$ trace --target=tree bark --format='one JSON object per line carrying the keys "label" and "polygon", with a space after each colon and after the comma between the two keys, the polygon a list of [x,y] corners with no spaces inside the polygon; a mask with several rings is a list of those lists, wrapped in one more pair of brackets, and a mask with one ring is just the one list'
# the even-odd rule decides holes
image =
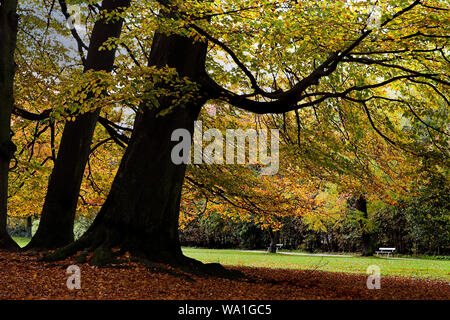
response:
{"label": "tree bark", "polygon": [[30,215],[28,218],[27,216],[27,221],[26,230],[27,234],[26,236],[27,238],[31,238],[32,236],[32,218]]}
{"label": "tree bark", "polygon": [[14,101],[14,90],[13,92],[14,76],[16,67],[14,59],[14,53],[16,45],[18,21],[17,10],[17,0],[9,0],[7,1],[0,1],[0,249],[18,249],[19,247],[7,233],[7,209],[8,187],[8,174],[10,161],[16,149],[11,140],[11,114]]}
{"label": "tree bark", "polygon": [[268,250],[269,253],[277,253],[277,248],[276,246],[278,242],[279,238],[279,231],[274,231],[271,229],[269,229],[270,243]]}
{"label": "tree bark", "polygon": [[[184,128],[193,134],[194,123],[206,98],[199,99],[197,94],[188,104],[175,106],[168,114],[162,116],[158,115],[159,111],[172,107],[174,102],[171,98],[163,97],[159,99],[159,108],[155,109],[143,103],[136,118],[132,135],[107,198],[99,213],[88,231],[76,242],[59,250],[47,260],[58,259],[86,248],[95,252],[90,263],[98,265],[106,264],[111,260],[110,248],[119,247],[137,256],[156,261],[174,264],[179,264],[190,260],[182,255],[178,234],[178,223],[181,192],[186,168],[186,164],[176,165],[171,160],[171,152],[177,142],[170,141],[172,133],[175,129]],[[175,68],[180,77],[188,77],[194,81],[204,73],[207,46],[206,42],[196,42],[186,37],[156,33],[153,40],[149,62],[150,66]]]}
{"label": "tree bark", "polygon": [[[53,170],[49,180],[47,192],[41,215],[40,223],[36,233],[25,249],[55,249],[71,243],[74,239],[73,227],[78,198],[84,172],[88,158],[95,127],[100,113],[100,108],[92,112],[78,116],[75,121],[66,123],[63,132],[60,146]],[[90,70],[111,72],[115,59],[115,49],[98,51],[105,41],[112,37],[119,37],[122,29],[123,19],[108,21],[100,19],[94,25],[84,71]],[[119,8],[128,8],[131,0],[104,0],[101,9],[110,12]]]}
{"label": "tree bark", "polygon": [[[372,236],[370,232],[369,232],[364,224],[365,223],[361,223],[361,255],[364,256],[372,256],[374,252],[372,244]],[[363,217],[364,219],[368,219],[367,205],[367,201],[364,195],[360,195],[356,200],[354,204],[354,208],[363,213]]]}

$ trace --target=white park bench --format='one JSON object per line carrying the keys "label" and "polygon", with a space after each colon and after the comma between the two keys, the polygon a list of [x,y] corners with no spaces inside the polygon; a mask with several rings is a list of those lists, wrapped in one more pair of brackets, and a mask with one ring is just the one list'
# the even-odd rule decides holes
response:
{"label": "white park bench", "polygon": [[380,254],[387,254],[388,257],[395,252],[396,248],[379,248],[379,251],[376,251],[376,255],[378,256]]}

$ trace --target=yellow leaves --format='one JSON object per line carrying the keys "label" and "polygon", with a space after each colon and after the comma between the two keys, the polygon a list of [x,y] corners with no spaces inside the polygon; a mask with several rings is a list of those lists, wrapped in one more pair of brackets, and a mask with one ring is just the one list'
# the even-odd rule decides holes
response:
{"label": "yellow leaves", "polygon": [[123,91],[121,91],[120,82],[118,85],[117,78],[104,71],[96,71],[90,70],[86,72],[74,72],[67,77],[62,79],[60,86],[60,93],[52,98],[52,104],[54,107],[51,114],[52,118],[57,120],[65,118],[68,121],[73,121],[77,115],[92,111],[98,108],[105,108],[114,106],[119,102],[125,99],[122,95]]}

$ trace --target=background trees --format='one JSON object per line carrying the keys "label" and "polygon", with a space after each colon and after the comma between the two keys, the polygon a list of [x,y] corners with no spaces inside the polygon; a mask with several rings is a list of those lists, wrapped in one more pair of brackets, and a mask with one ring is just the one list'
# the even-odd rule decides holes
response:
{"label": "background trees", "polygon": [[[327,191],[325,208],[323,212],[315,211],[308,215],[289,215],[280,219],[279,234],[279,243],[284,243],[284,248],[310,251],[315,252],[362,252],[364,248],[361,224],[371,233],[371,247],[394,246],[400,254],[449,255],[448,233],[450,229],[448,221],[449,213],[447,203],[444,199],[449,198],[448,189],[438,182],[443,177],[430,174],[429,180],[421,182],[420,190],[415,190],[413,195],[406,197],[392,204],[377,200],[368,204],[368,217],[364,218],[362,213],[351,208],[344,202],[335,198],[335,190]],[[202,247],[217,248],[267,249],[270,242],[268,229],[254,221],[233,220],[228,216],[224,216],[212,210],[207,216],[199,214],[193,217],[189,221],[182,221],[182,227],[180,231],[180,238],[183,245]]]}

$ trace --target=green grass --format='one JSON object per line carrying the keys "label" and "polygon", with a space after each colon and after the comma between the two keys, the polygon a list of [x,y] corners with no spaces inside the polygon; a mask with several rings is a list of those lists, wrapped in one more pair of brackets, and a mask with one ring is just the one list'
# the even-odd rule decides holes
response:
{"label": "green grass", "polygon": [[17,237],[13,237],[13,241],[14,240],[17,242],[20,247],[24,247],[25,246],[29,243],[30,239],[31,238]]}
{"label": "green grass", "polygon": [[241,252],[237,250],[222,250],[183,248],[184,254],[190,257],[206,263],[211,262],[216,262],[225,265],[289,269],[303,269],[308,270],[315,269],[324,271],[354,273],[359,273],[366,274],[367,267],[371,265],[376,265],[380,267],[381,271],[381,275],[414,277],[417,278],[438,279],[450,281],[450,261],[446,260],[432,260],[428,259],[420,260],[403,260],[389,259],[374,257],[342,257],[338,256],[334,257],[300,256],[276,254],[245,252]]}

